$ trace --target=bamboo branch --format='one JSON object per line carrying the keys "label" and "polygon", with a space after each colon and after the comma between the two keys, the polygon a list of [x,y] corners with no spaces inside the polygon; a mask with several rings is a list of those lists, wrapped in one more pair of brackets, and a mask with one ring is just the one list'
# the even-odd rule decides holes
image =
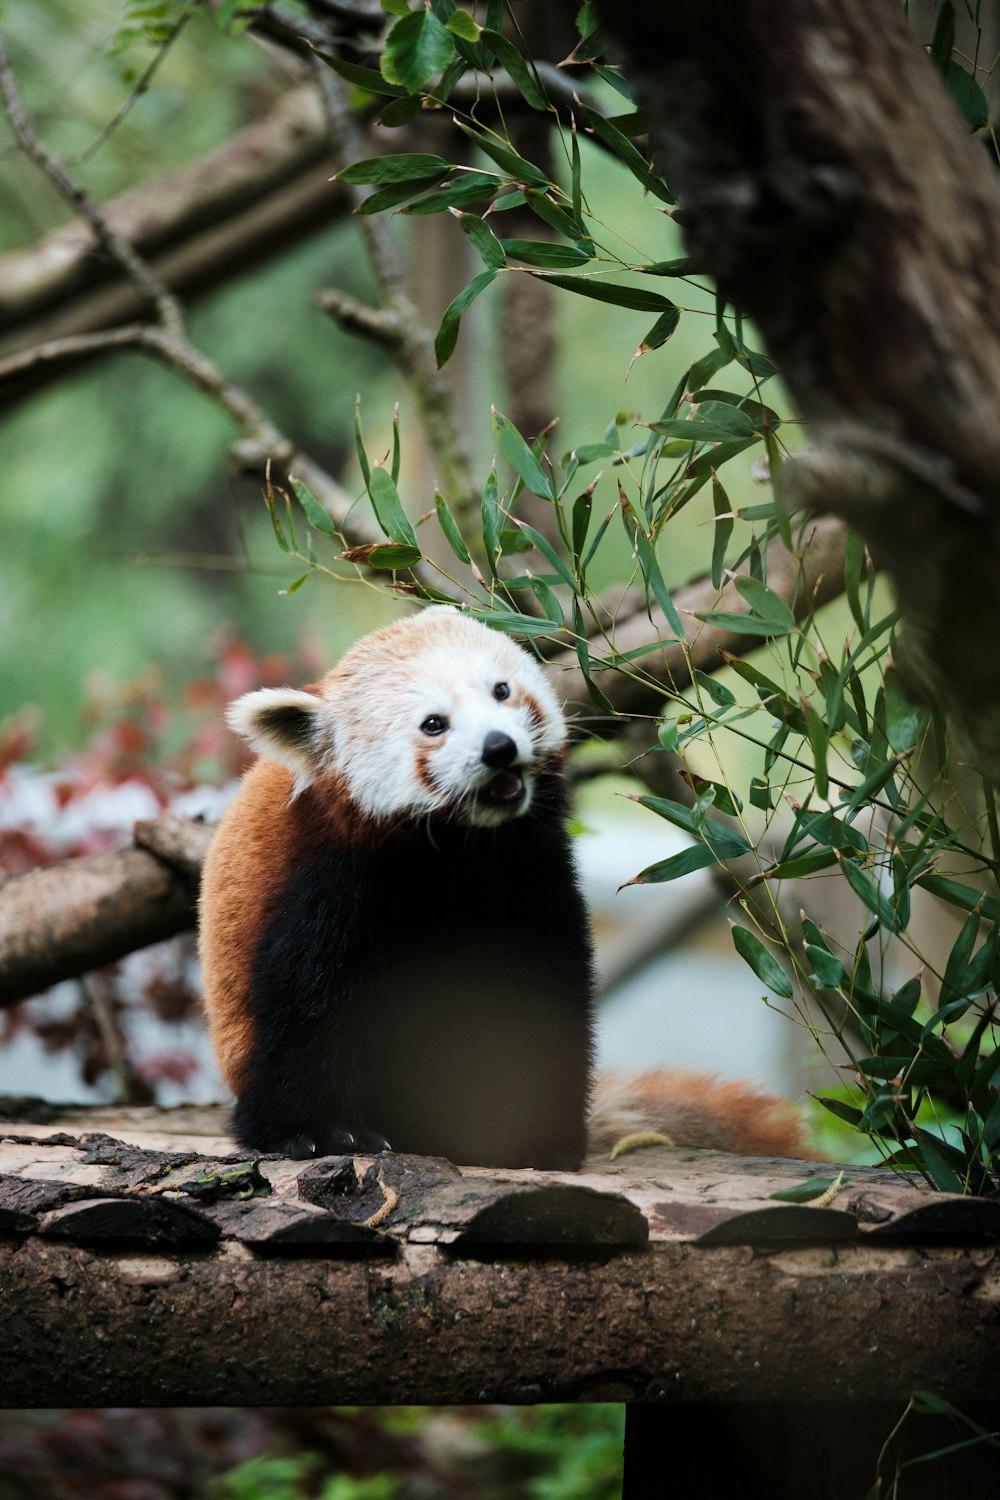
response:
{"label": "bamboo branch", "polygon": [[[386,342],[386,330],[396,328],[395,350],[398,363],[411,384],[425,435],[439,470],[439,482],[451,502],[461,526],[481,504],[474,484],[469,457],[455,419],[454,397],[446,377],[437,366],[432,339],[417,312],[408,290],[406,266],[394,242],[389,224],[378,215],[358,215],[359,226],[369,254],[379,293],[381,320],[375,311],[363,315],[354,304],[355,331],[377,332],[381,342]],[[364,157],[368,149],[350,108],[343,82],[327,67],[317,61],[316,72],[322,90],[332,140],[338,162],[346,164]],[[321,293],[320,306],[339,318],[347,305],[339,293]],[[359,186],[343,186],[348,200],[356,210],[370,191]]]}

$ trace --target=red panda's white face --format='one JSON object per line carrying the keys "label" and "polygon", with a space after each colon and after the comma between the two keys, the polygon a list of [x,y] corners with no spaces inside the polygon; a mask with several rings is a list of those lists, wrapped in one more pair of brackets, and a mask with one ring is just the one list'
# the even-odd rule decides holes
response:
{"label": "red panda's white face", "polygon": [[229,708],[229,723],[263,754],[288,766],[295,773],[297,793],[323,773],[339,772],[357,806],[374,818],[447,816],[474,826],[497,826],[528,811],[539,772],[550,765],[565,743],[565,725],[561,709],[537,662],[511,639],[448,607],[434,607],[375,632],[356,643],[313,693],[269,689],[247,695]]}

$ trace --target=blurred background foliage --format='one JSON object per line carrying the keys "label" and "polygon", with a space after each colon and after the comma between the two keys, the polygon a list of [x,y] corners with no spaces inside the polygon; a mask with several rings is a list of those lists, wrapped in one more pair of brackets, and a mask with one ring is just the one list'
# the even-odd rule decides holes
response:
{"label": "blurred background foliage", "polygon": [[[40,705],[39,748],[46,756],[79,745],[87,674],[97,666],[123,680],[155,661],[164,665],[168,690],[203,671],[212,634],[230,625],[257,650],[291,650],[306,632],[329,660],[391,608],[366,589],[308,589],[289,600],[278,592],[295,574],[275,550],[257,483],[230,473],[226,453],[233,427],[213,403],[149,359],[129,352],[94,362],[0,412],[0,438],[6,475],[0,572],[0,714],[27,703]],[[59,0],[7,6],[3,26],[12,61],[39,130],[98,202],[197,157],[266,112],[289,85],[278,61],[249,35],[233,37],[196,12],[165,56],[150,86],[93,154],[88,153],[150,59],[150,47],[110,51],[125,10],[122,0],[97,0],[83,8]],[[400,400],[404,456],[416,446],[415,421],[403,381],[380,346],[345,334],[316,308],[314,294],[329,284],[371,301],[371,277],[355,223],[331,216],[329,225],[191,303],[191,337],[229,376],[254,394],[277,423],[331,472],[363,493],[353,452],[354,397],[360,393],[370,448],[387,443],[393,403]],[[650,316],[552,293],[557,335],[551,413],[562,413],[554,445],[558,452],[597,438],[619,411],[630,421],[656,418],[668,379],[654,357],[629,363]],[[623,255],[655,260],[680,253],[679,236],[656,202],[642,197],[621,165],[584,139],[581,149],[590,201]],[[490,402],[504,407],[498,373],[504,335],[500,298],[486,298],[463,320],[461,381],[473,380],[462,401],[464,436],[483,479],[495,447],[489,424]],[[0,249],[23,247],[69,218],[68,208],[4,133],[0,140]],[[664,568],[671,586],[704,569],[707,492],[672,531]],[[685,285],[685,300],[699,315],[682,319],[667,358],[680,371],[705,348],[712,299]],[[450,280],[454,294],[467,278],[467,246],[456,225],[442,239],[455,264],[433,267],[435,287]],[[421,251],[427,220],[393,220],[421,279]],[[625,543],[602,553],[597,567],[624,577],[628,561]],[[749,459],[726,475],[729,488],[753,493]],[[403,487],[412,510],[430,504],[431,495],[409,495]],[[448,296],[425,311],[434,328]],[[614,493],[608,476],[596,502]],[[428,249],[441,255],[440,234]]]}

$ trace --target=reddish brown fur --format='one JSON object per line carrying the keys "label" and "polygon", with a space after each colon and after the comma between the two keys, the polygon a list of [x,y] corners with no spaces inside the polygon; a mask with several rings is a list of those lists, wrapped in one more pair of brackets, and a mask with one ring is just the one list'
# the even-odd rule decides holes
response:
{"label": "reddish brown fur", "polygon": [[600,1075],[595,1084],[589,1150],[593,1153],[607,1152],[622,1137],[640,1131],[654,1131],[668,1135],[678,1145],[714,1147],[743,1154],[815,1159],[815,1153],[805,1144],[802,1131],[789,1102],[764,1094],[745,1082],[721,1081],[714,1076],[685,1071],[653,1070],[634,1076]]}
{"label": "reddish brown fur", "polygon": [[250,1003],[250,975],[254,952],[276,906],[293,867],[329,843],[350,844],[362,839],[369,845],[383,834],[349,802],[341,779],[334,774],[319,779],[293,800],[293,773],[263,758],[248,771],[238,796],[222,818],[206,862],[201,899],[202,934],[202,960],[205,1000],[214,1047],[225,1081],[235,1093],[243,1086],[255,1038]]}
{"label": "reddish brown fur", "polygon": [[531,694],[523,690],[515,696],[514,701],[524,707],[533,725],[536,729],[542,724],[544,716],[542,708]]}

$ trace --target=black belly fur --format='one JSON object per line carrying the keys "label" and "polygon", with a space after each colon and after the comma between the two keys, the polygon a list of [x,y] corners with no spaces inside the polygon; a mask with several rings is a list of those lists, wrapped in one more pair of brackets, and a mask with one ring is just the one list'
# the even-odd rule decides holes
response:
{"label": "black belly fur", "polygon": [[254,957],[252,974],[256,1045],[249,1079],[238,1100],[234,1123],[241,1145],[263,1151],[326,1152],[387,1141],[394,1150],[439,1155],[467,1164],[573,1168],[582,1161],[591,1060],[592,969],[587,916],[573,876],[559,785],[542,786],[528,815],[498,829],[471,829],[452,824],[414,825],[369,851],[332,850],[295,870]]}

